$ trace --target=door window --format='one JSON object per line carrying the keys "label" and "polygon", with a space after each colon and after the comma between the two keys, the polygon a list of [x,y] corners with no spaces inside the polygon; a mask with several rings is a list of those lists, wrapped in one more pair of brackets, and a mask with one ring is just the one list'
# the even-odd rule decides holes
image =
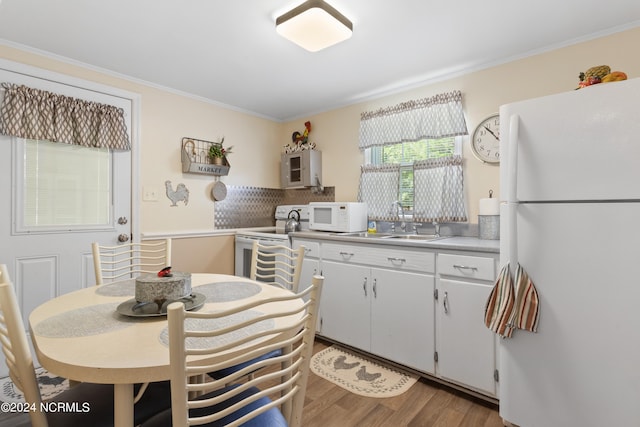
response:
{"label": "door window", "polygon": [[16,233],[98,229],[112,226],[112,157],[108,149],[89,148],[61,143],[53,143],[48,141],[22,140],[15,144],[17,154],[15,184],[16,182]]}

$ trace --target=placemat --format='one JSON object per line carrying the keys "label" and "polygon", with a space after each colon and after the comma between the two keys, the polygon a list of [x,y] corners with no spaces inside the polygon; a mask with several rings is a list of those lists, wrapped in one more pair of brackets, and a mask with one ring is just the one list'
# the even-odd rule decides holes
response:
{"label": "placemat", "polygon": [[135,296],[135,279],[127,279],[119,281],[105,284],[97,286],[96,293],[100,295],[118,297],[131,296]]}
{"label": "placemat", "polygon": [[[195,349],[216,348],[245,337],[261,332],[273,329],[275,325],[274,319],[267,319],[230,333],[214,337],[190,337],[186,339],[186,347],[190,349]],[[201,319],[191,318],[185,319],[185,329],[190,330],[203,331],[220,329],[258,317],[265,314],[259,311],[249,310],[219,319]],[[160,332],[159,341],[168,348],[169,342],[168,326]],[[243,347],[251,345],[252,341],[242,346]]]}
{"label": "placemat", "polygon": [[[62,313],[46,319],[38,323],[34,328],[34,332],[41,336],[53,338],[64,338],[88,336],[100,334],[129,327],[133,322],[128,318],[117,313],[116,309],[119,303],[108,303],[75,309]],[[137,319],[135,321],[139,322],[141,320]]]}
{"label": "placemat", "polygon": [[192,288],[201,294],[205,295],[207,304],[208,303],[233,301],[251,297],[261,292],[261,287],[257,283],[238,281],[234,281],[230,282],[214,282]]}

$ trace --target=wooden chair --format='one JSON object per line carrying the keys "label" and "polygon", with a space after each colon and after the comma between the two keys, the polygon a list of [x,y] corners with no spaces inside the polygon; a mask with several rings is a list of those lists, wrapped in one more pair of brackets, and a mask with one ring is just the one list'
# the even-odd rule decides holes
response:
{"label": "wooden chair", "polygon": [[[203,425],[208,426],[300,426],[316,326],[317,310],[324,277],[314,276],[310,287],[297,294],[266,299],[223,311],[209,312],[186,311],[182,303],[171,303],[168,309],[172,409],[161,413],[141,425],[143,427]],[[214,370],[218,371],[250,361],[277,348],[288,349],[279,357],[258,361],[217,380],[195,384],[190,383],[189,378]],[[257,372],[252,379],[241,383],[236,383],[250,372]]]}
{"label": "wooden chair", "polygon": [[171,238],[159,242],[147,243],[138,243],[130,242],[112,246],[104,246],[94,242],[92,246],[96,284],[100,285],[104,283],[133,278],[142,274],[155,274],[163,268],[171,265]]}
{"label": "wooden chair", "polygon": [[296,249],[292,249],[284,245],[269,245],[261,244],[258,240],[253,243],[250,273],[250,279],[269,282],[297,293],[303,261],[305,253],[305,247],[301,246]]}
{"label": "wooden chair", "polygon": [[[305,253],[305,247],[302,245],[296,249],[292,249],[287,246],[281,245],[264,245],[257,241],[253,243],[250,276],[251,279],[266,282],[297,293],[299,289],[300,274]],[[280,356],[282,353],[281,349],[275,349],[267,353],[260,355],[257,360],[251,360],[236,366],[231,366],[220,371],[207,373],[211,378],[218,379],[226,376],[232,372],[240,369],[259,360]],[[248,376],[251,378],[252,373]]]}
{"label": "wooden chair", "polygon": [[[114,426],[114,394],[113,385],[103,384],[80,383],[45,402],[42,399],[22,318],[17,302],[16,295],[5,265],[0,263],[0,341],[12,381],[23,393],[30,409],[28,413],[33,427],[104,426]],[[170,407],[170,389],[169,382],[155,383],[148,388],[144,396],[135,407],[134,423],[140,423],[160,411]],[[73,411],[59,408],[73,408],[77,404],[77,410]]]}

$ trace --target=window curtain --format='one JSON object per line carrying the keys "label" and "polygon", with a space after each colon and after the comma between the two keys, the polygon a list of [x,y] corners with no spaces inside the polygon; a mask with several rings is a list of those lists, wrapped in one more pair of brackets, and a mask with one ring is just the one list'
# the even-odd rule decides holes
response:
{"label": "window curtain", "polygon": [[460,222],[467,221],[466,209],[464,205],[462,156],[452,156],[444,158],[424,160],[414,162],[414,221],[421,222]]}
{"label": "window curtain", "polygon": [[375,146],[380,146],[408,141],[417,141],[423,139],[434,139],[468,134],[462,107],[462,94],[459,90],[418,100],[413,100],[389,107],[367,112],[361,114],[359,146],[361,150]]}
{"label": "window curtain", "polygon": [[367,203],[368,213],[369,220],[386,221],[394,221],[398,220],[398,213],[392,209],[392,203],[398,199],[400,168],[400,164],[391,164],[387,165],[367,165],[361,167],[361,173],[358,200]]}
{"label": "window curtain", "polygon": [[[459,136],[468,134],[462,106],[462,91],[453,91],[418,100],[413,100],[375,111],[363,112],[361,116],[359,146],[361,150],[378,146],[386,146],[411,141]],[[414,162],[414,221],[447,222],[467,220],[463,194],[462,160],[460,156]],[[363,166],[361,170],[359,200],[368,203],[369,219],[394,221],[399,220],[397,212],[391,212],[391,204],[398,199],[400,172],[399,165],[385,166]]]}
{"label": "window curtain", "polygon": [[1,88],[5,91],[4,100],[0,109],[0,133],[21,138],[37,140],[45,140],[89,147],[106,148],[117,150],[130,150],[130,143],[126,127],[123,110],[113,106],[86,101],[20,85],[3,83]]}

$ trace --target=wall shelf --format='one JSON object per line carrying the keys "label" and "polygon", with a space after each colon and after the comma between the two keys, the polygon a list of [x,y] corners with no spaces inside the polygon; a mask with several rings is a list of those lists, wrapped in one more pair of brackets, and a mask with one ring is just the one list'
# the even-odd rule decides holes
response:
{"label": "wall shelf", "polygon": [[208,155],[209,149],[213,144],[222,147],[222,143],[200,140],[195,138],[183,137],[181,147],[182,169],[182,173],[188,173],[221,176],[225,176],[229,174],[230,165],[225,155],[222,159],[222,164],[214,164],[212,160]]}

